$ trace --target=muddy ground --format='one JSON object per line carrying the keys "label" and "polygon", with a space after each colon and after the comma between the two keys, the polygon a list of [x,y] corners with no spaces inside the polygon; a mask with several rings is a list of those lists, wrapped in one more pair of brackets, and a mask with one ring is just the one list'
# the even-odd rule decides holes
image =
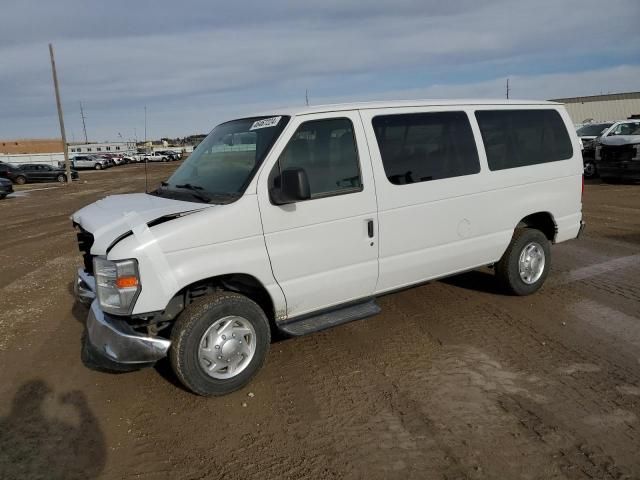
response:
{"label": "muddy ground", "polygon": [[[469,273],[381,298],[382,315],[309,336],[274,343],[264,369],[248,387],[224,398],[200,398],[181,389],[165,363],[139,372],[115,375],[90,371],[80,362],[80,342],[86,310],[74,305],[70,284],[80,260],[68,215],[107,193],[140,192],[144,187],[143,166],[131,165],[100,172],[84,172],[74,186],[36,191],[0,202],[0,478],[101,478],[180,479],[345,478],[390,479],[433,478],[459,479],[640,478],[640,185],[588,184],[584,196],[587,231],[582,239],[553,247],[553,270],[544,288],[534,296],[518,298],[499,293],[489,270]],[[176,164],[150,164],[152,184],[167,176]]]}

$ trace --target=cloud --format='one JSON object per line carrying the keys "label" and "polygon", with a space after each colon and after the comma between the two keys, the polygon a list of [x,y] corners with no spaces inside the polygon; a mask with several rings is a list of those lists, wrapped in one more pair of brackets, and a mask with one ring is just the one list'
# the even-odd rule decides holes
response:
{"label": "cloud", "polygon": [[241,2],[223,6],[211,2],[127,1],[97,2],[70,0],[43,2],[11,1],[5,10],[5,18],[29,18],[29,22],[9,22],[0,34],[0,102],[0,123],[10,125],[2,135],[19,136],[55,135],[57,130],[46,41],[54,39],[63,98],[70,128],[79,130],[78,100],[86,103],[89,129],[101,138],[113,137],[116,131],[140,129],[144,104],[154,113],[154,135],[175,135],[205,130],[224,113],[244,111],[253,106],[299,103],[308,87],[314,100],[424,96],[502,96],[504,78],[511,77],[515,94],[539,98],[599,93],[624,86],[640,89],[629,73],[640,64],[640,33],[637,28],[640,6],[635,0],[621,0],[606,13],[608,28],[598,28],[593,13],[601,10],[602,3],[594,0],[519,2],[495,0],[489,2],[401,0],[365,4],[346,0],[328,0],[319,4],[289,0],[277,0],[257,6]]}

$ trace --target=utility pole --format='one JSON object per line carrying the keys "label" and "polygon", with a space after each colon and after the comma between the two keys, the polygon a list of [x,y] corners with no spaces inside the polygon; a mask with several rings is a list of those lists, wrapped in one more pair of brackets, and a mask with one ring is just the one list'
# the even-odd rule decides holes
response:
{"label": "utility pole", "polygon": [[84,117],[82,102],[80,102],[80,109],[83,126],[84,133],[85,143],[88,143],[87,131],[86,130],[85,115]]}
{"label": "utility pole", "polygon": [[509,82],[509,78],[507,78],[506,81],[506,99],[509,99],[510,95],[510,89]]}
{"label": "utility pole", "polygon": [[148,169],[147,171],[148,165],[147,167],[148,159],[147,154],[149,153],[147,149],[147,107],[145,104],[144,109],[144,125],[145,133],[144,131],[145,151],[145,193],[148,193]]}
{"label": "utility pole", "polygon": [[147,140],[147,107],[145,104],[144,109],[144,133],[145,151],[147,146],[147,144],[146,146]]}
{"label": "utility pole", "polygon": [[65,129],[63,117],[63,112],[60,98],[58,82],[53,49],[52,44],[49,42],[49,50],[50,54],[54,87],[58,114],[64,153],[66,175],[67,179],[67,185],[71,185],[71,171],[68,152]]}

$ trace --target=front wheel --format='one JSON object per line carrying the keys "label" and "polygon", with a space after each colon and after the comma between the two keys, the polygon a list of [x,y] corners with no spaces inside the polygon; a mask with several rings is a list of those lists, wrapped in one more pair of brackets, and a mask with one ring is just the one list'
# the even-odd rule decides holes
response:
{"label": "front wheel", "polygon": [[61,174],[57,176],[57,180],[59,183],[63,183],[66,182],[66,175]]}
{"label": "front wheel", "polygon": [[194,393],[205,396],[218,396],[232,392],[246,385],[262,366],[269,348],[270,340],[270,329],[268,320],[262,309],[254,302],[245,296],[232,292],[221,291],[196,301],[185,308],[176,322],[171,335],[172,343],[169,356],[174,371],[182,383]]}
{"label": "front wheel", "polygon": [[100,170],[102,169],[102,165],[98,163],[96,163],[94,168],[96,169],[94,170]]}
{"label": "front wheel", "polygon": [[23,185],[27,183],[27,181],[26,177],[22,176],[17,176],[15,180],[15,183],[19,185]]}
{"label": "front wheel", "polygon": [[510,244],[495,268],[496,274],[499,281],[508,292],[517,295],[528,295],[533,293],[541,287],[549,272],[551,256],[550,251],[550,242],[541,231],[532,228],[516,229]]}

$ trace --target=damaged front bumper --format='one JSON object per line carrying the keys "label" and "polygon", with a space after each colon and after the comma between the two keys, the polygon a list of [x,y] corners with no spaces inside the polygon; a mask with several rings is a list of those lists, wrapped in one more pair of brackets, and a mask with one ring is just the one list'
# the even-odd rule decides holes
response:
{"label": "damaged front bumper", "polygon": [[104,313],[100,308],[96,298],[94,277],[86,273],[83,269],[79,269],[76,276],[75,289],[76,299],[83,304],[91,304],[86,322],[86,331],[84,348],[85,356],[90,356],[91,362],[108,369],[127,369],[149,365],[163,358],[167,355],[171,342],[163,338],[139,334],[123,319]]}

